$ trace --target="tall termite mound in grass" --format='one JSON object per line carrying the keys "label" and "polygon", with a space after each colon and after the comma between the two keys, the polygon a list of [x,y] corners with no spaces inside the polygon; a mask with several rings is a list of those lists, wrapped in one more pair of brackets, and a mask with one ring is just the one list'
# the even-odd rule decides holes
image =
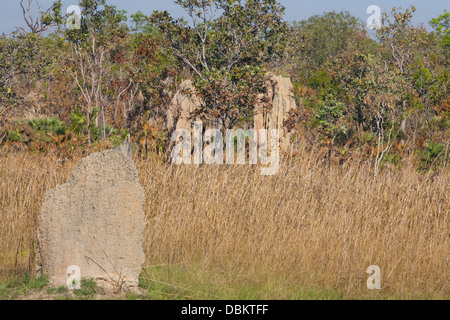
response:
{"label": "tall termite mound in grass", "polygon": [[124,147],[93,154],[81,160],[72,173],[71,177],[67,183],[47,192],[39,215],[38,238],[39,251],[38,264],[42,272],[49,275],[51,285],[62,286],[67,284],[69,266],[79,266],[81,278],[94,278],[99,285],[107,289],[127,289],[136,287],[145,257],[142,247],[145,224],[145,218],[143,210],[144,192],[138,181],[138,172]]}
{"label": "tall termite mound in grass", "polygon": [[270,130],[279,130],[280,145],[283,150],[288,150],[289,146],[289,141],[291,137],[290,133],[284,128],[284,122],[289,118],[289,111],[297,109],[294,92],[294,88],[290,78],[286,78],[281,75],[277,76],[270,74],[271,79],[276,83],[275,89],[270,89],[268,93],[269,98],[273,101],[273,109],[269,112],[265,112],[261,110],[260,106],[256,106],[256,112],[254,118],[254,126],[255,130],[259,130],[263,129]]}
{"label": "tall termite mound in grass", "polygon": [[195,92],[195,88],[193,83],[191,80],[187,80],[180,84],[180,89],[176,93],[172,100],[171,104],[167,110],[167,128],[171,131],[179,129],[191,130],[194,120],[191,116],[195,111],[197,107],[201,105],[201,100],[196,96],[190,93]]}
{"label": "tall termite mound in grass", "polygon": [[[281,147],[286,150],[289,146],[290,133],[284,129],[284,123],[288,118],[289,112],[297,107],[295,99],[293,85],[290,78],[286,78],[282,76],[277,76],[269,73],[270,78],[275,82],[275,87],[269,90],[267,94],[269,98],[273,103],[272,110],[268,112],[263,111],[259,105],[255,106],[255,114],[253,118],[253,127],[257,130],[264,129],[269,130],[278,129],[280,134]],[[190,80],[186,80],[180,85],[180,89],[175,95],[167,112],[167,126],[170,132],[176,129],[184,129],[189,131],[192,129],[195,118],[192,116],[201,103],[201,100],[194,94],[195,90],[194,83]]]}

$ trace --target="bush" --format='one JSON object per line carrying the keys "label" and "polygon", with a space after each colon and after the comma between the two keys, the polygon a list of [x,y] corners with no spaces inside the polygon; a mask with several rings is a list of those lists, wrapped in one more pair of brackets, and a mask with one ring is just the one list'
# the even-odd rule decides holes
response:
{"label": "bush", "polygon": [[51,118],[42,118],[34,119],[29,122],[29,124],[33,129],[43,133],[54,133],[58,135],[65,135],[67,128],[65,124],[65,123],[54,117],[49,117]]}
{"label": "bush", "polygon": [[376,135],[372,132],[364,132],[360,134],[358,138],[362,143],[369,144],[372,142],[376,139]]}
{"label": "bush", "polygon": [[448,163],[448,149],[443,143],[427,142],[424,150],[419,150],[418,153],[420,164],[420,170],[433,170],[439,167]]}
{"label": "bush", "polygon": [[69,129],[77,134],[85,134],[87,131],[87,116],[82,113],[82,112],[78,110],[74,110],[70,115],[70,121],[71,121]]}
{"label": "bush", "polygon": [[8,139],[12,141],[19,141],[21,137],[19,130],[9,130],[8,133]]}

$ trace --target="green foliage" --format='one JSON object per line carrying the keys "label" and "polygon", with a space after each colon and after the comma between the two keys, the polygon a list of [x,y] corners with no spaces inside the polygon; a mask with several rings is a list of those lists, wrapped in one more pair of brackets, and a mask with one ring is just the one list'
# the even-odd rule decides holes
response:
{"label": "green foliage", "polygon": [[[254,114],[255,105],[258,101],[258,94],[267,92],[267,80],[264,75],[265,71],[262,64],[281,54],[288,26],[282,19],[284,8],[275,0],[212,0],[199,2],[195,0],[177,0],[176,4],[183,8],[192,21],[191,26],[183,19],[174,19],[166,12],[155,11],[149,18],[150,26],[162,34],[168,43],[169,51],[177,57],[183,66],[188,67],[195,75],[195,86],[198,93],[205,103],[194,113],[205,117],[209,120],[218,122],[225,128],[231,128],[240,123],[248,123]],[[137,27],[143,29],[142,23],[143,15],[137,14],[134,18]],[[214,12],[221,12],[218,16],[214,16]],[[267,101],[259,101],[266,105]]]}
{"label": "green foliage", "polygon": [[14,130],[9,130],[8,133],[8,139],[12,141],[19,141],[21,138],[20,131],[16,129]]}
{"label": "green foliage", "polygon": [[323,96],[327,94],[329,92],[327,92],[330,88],[331,78],[327,71],[323,70],[319,70],[315,75],[308,79],[308,86],[316,90],[317,90],[319,96]]}
{"label": "green foliage", "polygon": [[332,95],[328,95],[325,100],[320,106],[316,116],[318,120],[320,125],[320,129],[323,135],[328,138],[333,139],[340,133],[346,133],[346,128],[342,125],[341,121],[344,116],[344,112],[346,107],[345,104],[334,99]]}
{"label": "green foliage", "polygon": [[[425,168],[442,162],[441,155],[435,159],[436,146],[423,146],[424,141],[448,141],[450,100],[449,36],[450,14],[446,11],[429,22],[434,30],[430,32],[412,22],[416,7],[396,8],[383,15],[383,24],[376,41],[369,38],[361,21],[347,12],[329,12],[290,24],[283,20],[285,9],[277,0],[176,0],[187,20],[173,18],[168,12],[138,13],[132,14],[130,26],[126,25],[127,16],[106,0],[81,0],[81,30],[63,28],[68,16],[63,16],[61,1],[55,1],[47,11],[38,13],[38,24],[0,38],[0,143],[8,146],[42,152],[48,147],[59,151],[102,140],[102,146],[119,145],[130,132],[138,150],[160,153],[169,145],[165,125],[167,110],[182,80],[192,79],[195,89],[184,94],[198,94],[203,102],[193,114],[225,129],[251,125],[257,104],[266,113],[271,112],[272,106],[268,94],[277,85],[269,79],[267,72],[289,75],[293,81],[295,98],[299,108],[291,112],[292,119],[284,124],[290,129],[301,127],[297,132],[307,136],[319,134],[331,145],[345,145],[344,150],[374,142],[381,130],[386,142],[391,127],[396,140],[403,139],[407,147],[415,142],[424,148],[417,155]],[[27,118],[30,110],[39,110],[39,119],[21,122],[16,120]],[[48,35],[41,30],[49,30],[56,25],[62,27]],[[406,151],[399,147],[398,154],[402,158]],[[390,162],[397,162],[394,154]]]}
{"label": "green foliage", "polygon": [[299,74],[294,74],[294,79],[299,78],[304,83],[327,65],[333,62],[340,53],[350,50],[358,46],[358,40],[364,32],[364,26],[362,22],[348,12],[328,12],[321,15],[315,15],[306,20],[298,22],[294,22],[293,29],[291,34],[292,40],[290,44],[288,63],[297,67]]}
{"label": "green foliage", "polygon": [[[68,130],[73,132],[80,136],[84,136],[88,134],[87,125],[87,116],[79,110],[74,110],[70,115],[70,124]],[[114,146],[118,146],[127,138],[128,132],[126,129],[118,129],[106,124],[105,126],[105,130],[108,139],[112,142]],[[94,108],[93,112],[91,116],[91,127],[90,129],[92,141],[97,141],[100,139],[101,135],[100,131],[101,127],[96,125],[94,120],[98,113],[98,108]]]}
{"label": "green foliage", "polygon": [[202,100],[202,104],[195,113],[209,120],[216,120],[223,128],[230,129],[237,125],[251,122],[255,113],[255,108],[258,104],[264,112],[270,112],[272,107],[271,101],[267,97],[268,90],[275,85],[266,74],[265,69],[260,67],[244,66],[246,67],[235,67],[230,73],[224,69],[217,70],[213,69],[205,73],[204,78],[197,77],[194,84],[197,92]]}
{"label": "green foliage", "polygon": [[50,54],[50,49],[46,41],[39,37],[34,33],[22,34],[15,32],[10,38],[4,35],[0,35],[0,104],[5,103],[9,105],[15,104],[19,99],[15,92],[15,82],[25,76],[30,80],[44,77],[48,66],[55,60],[55,56]]}
{"label": "green foliage", "polygon": [[90,130],[90,136],[92,141],[98,140],[100,136],[100,129],[93,121],[96,117],[99,111],[99,108],[94,108],[90,116],[90,129],[88,132],[88,122],[87,120],[88,116],[78,110],[74,110],[70,115],[71,122],[69,128],[72,131],[80,135],[87,135]]}
{"label": "green foliage", "polygon": [[390,163],[396,165],[398,165],[400,161],[400,156],[397,154],[392,152],[388,152],[390,153],[385,154],[382,160],[385,163]]}
{"label": "green foliage", "polygon": [[35,290],[41,290],[48,284],[49,276],[44,274],[40,275],[41,276],[35,277],[33,276],[28,273],[26,273],[23,277],[23,285],[30,289]]}
{"label": "green foliage", "polygon": [[[275,0],[212,0],[200,2],[196,0],[177,0],[176,3],[184,9],[192,21],[192,27],[183,19],[174,19],[166,12],[155,11],[149,19],[151,25],[159,30],[169,42],[169,47],[176,56],[200,78],[204,78],[204,73],[212,69],[224,69],[228,71],[235,67],[241,67],[247,65],[256,65],[268,60],[280,53],[287,30],[287,25],[282,19],[285,8]],[[212,14],[216,12],[222,13],[216,18]]]}
{"label": "green foliage", "polygon": [[422,87],[427,84],[426,83],[431,81],[432,77],[432,75],[430,71],[427,68],[423,67],[419,67],[414,73],[412,78],[414,82],[414,85],[418,88]]}
{"label": "green foliage", "polygon": [[28,273],[18,276],[5,279],[0,279],[0,299],[5,300],[18,298],[20,296],[27,295],[31,291],[42,291],[48,284],[49,276],[44,274],[37,277],[35,277]]}
{"label": "green foliage", "polygon": [[359,137],[358,137],[360,141],[366,144],[369,144],[375,141],[376,137],[375,133],[371,132],[364,132],[360,134]]}
{"label": "green foliage", "polygon": [[131,29],[134,32],[138,32],[146,34],[151,34],[156,32],[156,31],[152,26],[148,24],[148,16],[147,16],[140,11],[139,11],[134,14],[131,14],[130,16],[133,26]]}
{"label": "green foliage", "polygon": [[64,18],[61,12],[62,6],[61,0],[57,0],[53,4],[47,12],[43,12],[41,19],[43,26],[47,26],[45,27],[56,25],[60,25],[64,23]]}
{"label": "green foliage", "polygon": [[106,46],[115,38],[126,32],[128,28],[125,23],[127,19],[125,11],[117,10],[116,6],[108,5],[106,0],[81,0],[79,4],[81,11],[81,29],[70,29],[66,30],[66,37],[68,40],[83,46],[89,46],[92,42],[92,38],[95,37],[95,41],[94,46]]}
{"label": "green foliage", "polygon": [[434,130],[444,131],[450,129],[450,118],[447,116],[444,115],[440,116],[436,116],[432,118],[429,124],[430,128]]}
{"label": "green foliage", "polygon": [[427,142],[424,150],[419,150],[418,152],[420,163],[420,170],[428,170],[433,171],[443,165],[447,165],[449,160],[449,154],[448,145],[441,143],[431,142]]}
{"label": "green foliage", "polygon": [[[141,107],[138,114],[134,113],[128,115],[134,117],[130,120],[135,122],[135,126],[139,126],[141,122],[140,117],[144,116],[146,112],[150,112],[149,116],[154,117],[161,117],[164,113],[160,106],[166,106],[172,98],[169,91],[177,89],[175,87],[178,80],[179,72],[177,65],[176,57],[165,53],[165,48],[166,40],[154,28],[149,25],[145,25],[140,32],[135,33],[129,38],[129,48],[124,50],[125,60],[121,63],[114,63],[112,70],[112,75],[118,78],[123,77],[124,72],[128,73],[128,78],[133,79],[134,87],[139,88],[142,94],[143,99],[140,101]],[[120,88],[114,89],[122,91],[130,84],[128,82]]]}
{"label": "green foliage", "polygon": [[83,278],[81,280],[81,286],[80,284],[81,289],[79,290],[74,290],[74,294],[80,296],[91,296],[99,292],[99,287],[98,289],[94,279],[90,278],[89,279]]}
{"label": "green foliage", "polygon": [[437,33],[441,38],[441,42],[444,47],[448,49],[450,49],[450,12],[445,11],[444,14],[443,14],[436,18],[434,18],[430,21],[430,25],[435,29]]}
{"label": "green foliage", "polygon": [[87,116],[82,113],[82,112],[78,110],[74,110],[70,115],[70,124],[69,129],[74,132],[78,134],[86,134],[87,132]]}
{"label": "green foliage", "polygon": [[[305,38],[307,42],[307,48],[306,53],[313,62],[315,66],[319,67],[334,57],[340,52],[350,45],[350,43],[357,32],[363,28],[362,22],[347,12],[329,12],[322,15],[316,15],[294,26],[298,31],[300,36]],[[333,38],[333,42],[328,40]]]}
{"label": "green foliage", "polygon": [[34,129],[40,132],[47,133],[53,133],[59,135],[63,135],[65,134],[67,129],[65,123],[54,117],[49,117],[51,118],[40,118],[29,121],[29,125]]}
{"label": "green foliage", "polygon": [[113,144],[116,147],[120,145],[127,139],[128,135],[128,131],[125,129],[117,130],[119,129],[114,129],[109,139]]}
{"label": "green foliage", "polygon": [[68,292],[68,288],[65,286],[59,286],[56,290],[55,289],[56,293],[61,294]]}

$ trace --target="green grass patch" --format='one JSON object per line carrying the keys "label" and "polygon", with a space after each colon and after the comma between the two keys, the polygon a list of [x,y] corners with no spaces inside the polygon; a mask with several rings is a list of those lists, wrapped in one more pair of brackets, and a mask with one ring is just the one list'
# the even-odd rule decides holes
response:
{"label": "green grass patch", "polygon": [[32,297],[37,293],[39,298],[48,298],[58,300],[94,300],[99,299],[152,300],[291,300],[404,300],[413,299],[426,300],[443,299],[430,293],[414,297],[390,291],[386,289],[370,291],[362,287],[356,287],[351,290],[318,284],[316,277],[321,275],[309,274],[309,280],[303,281],[301,277],[295,278],[278,274],[253,274],[240,270],[207,269],[200,264],[187,265],[182,264],[164,265],[147,266],[143,268],[140,279],[140,287],[144,289],[142,293],[130,292],[120,295],[107,295],[102,288],[98,287],[93,279],[82,279],[80,290],[68,290],[65,286],[53,287],[48,286],[48,276],[44,275],[34,278],[28,274],[0,279],[0,300],[11,300]]}
{"label": "green grass patch", "polygon": [[33,292],[41,292],[48,285],[48,281],[49,277],[46,275],[42,275],[38,277],[32,277],[28,272],[20,276],[8,277],[4,279],[0,279],[0,300],[8,300],[15,299],[21,296],[25,296]]}
{"label": "green grass patch", "polygon": [[199,266],[169,265],[167,266],[148,266],[144,268],[141,275],[140,286],[148,291],[147,298],[154,300],[305,300],[309,299],[320,300],[337,300],[344,299],[344,295],[339,291],[320,288],[310,288],[290,283],[289,280],[280,276],[260,276],[250,277],[246,275],[234,272],[230,273],[218,269],[214,270],[206,270]]}

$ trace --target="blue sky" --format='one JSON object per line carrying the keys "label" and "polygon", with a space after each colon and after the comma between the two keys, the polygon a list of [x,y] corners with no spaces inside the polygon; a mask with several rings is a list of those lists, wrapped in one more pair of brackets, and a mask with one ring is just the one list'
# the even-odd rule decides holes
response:
{"label": "blue sky", "polygon": [[[290,21],[297,21],[306,19],[315,14],[321,14],[328,11],[341,11],[346,10],[365,21],[370,16],[366,12],[369,5],[378,5],[382,11],[389,11],[393,6],[407,8],[414,3],[418,9],[414,16],[414,24],[424,23],[428,27],[429,20],[440,15],[446,9],[450,11],[450,0],[343,0],[316,0],[312,1],[298,0],[279,0],[286,8],[285,20]],[[170,0],[108,0],[108,3],[115,5],[120,9],[126,10],[129,14],[134,13],[140,10],[145,14],[149,14],[155,10],[168,10],[175,17],[183,16],[183,11]],[[1,5],[0,14],[0,33],[8,33],[14,31],[16,26],[24,26],[21,9],[19,5],[20,0],[0,0]],[[68,6],[78,4],[78,0],[62,0],[64,12]],[[41,7],[46,8],[50,6],[53,0],[40,0]]]}

